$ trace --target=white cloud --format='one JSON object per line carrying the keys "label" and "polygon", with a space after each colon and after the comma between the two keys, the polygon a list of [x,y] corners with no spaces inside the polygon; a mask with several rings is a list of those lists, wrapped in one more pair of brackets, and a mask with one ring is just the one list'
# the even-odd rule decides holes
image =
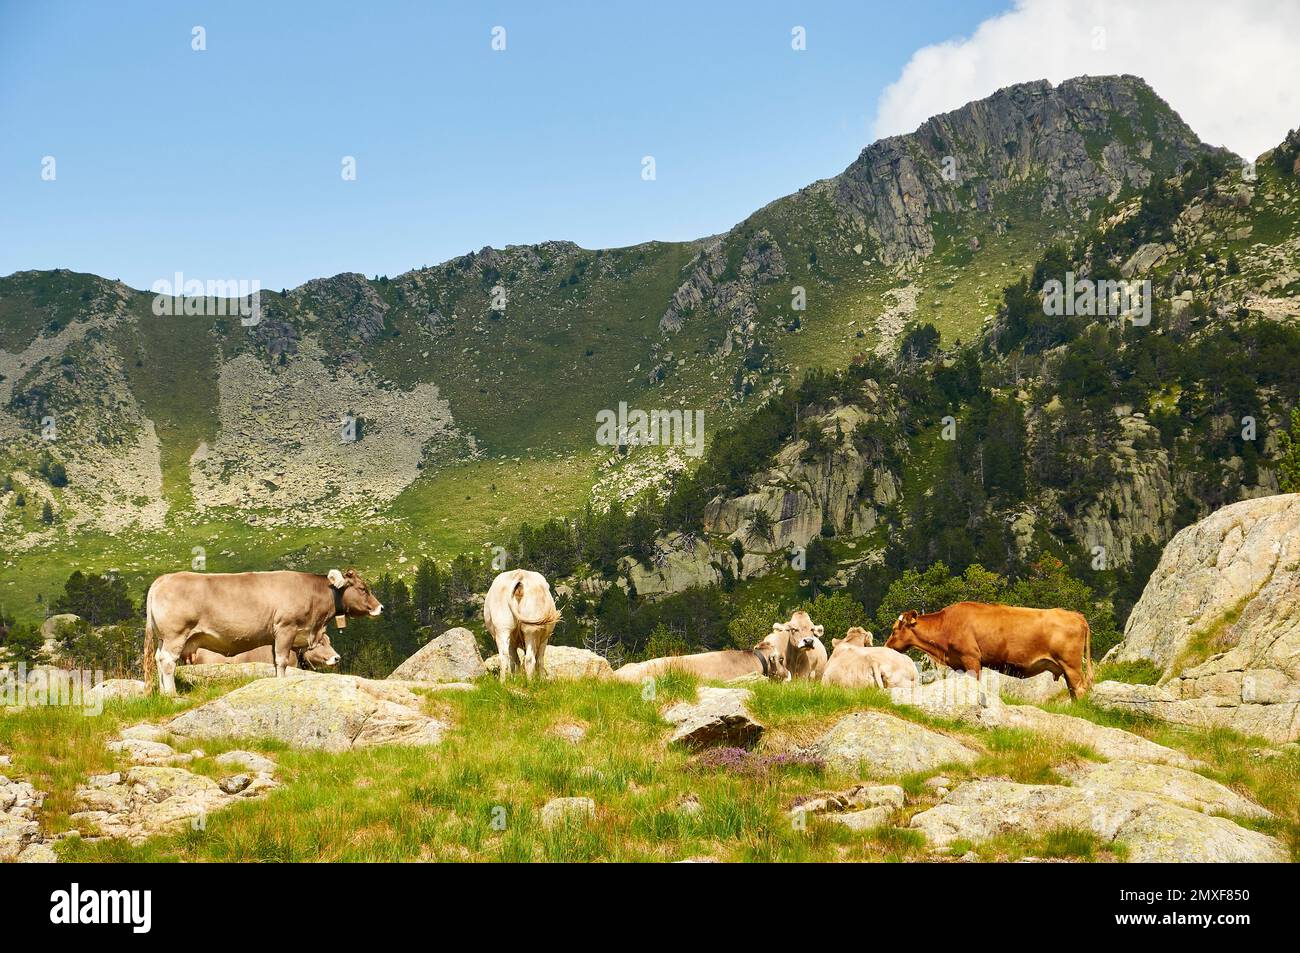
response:
{"label": "white cloud", "polygon": [[876,138],[911,131],[930,116],[951,110],[1012,84],[1043,78],[1056,83],[1073,76],[1129,73],[1143,77],[1207,143],[1224,146],[1249,159],[1279,143],[1287,130],[1300,125],[1300,3],[1288,0],[1019,0],[1011,11],[984,21],[971,36],[925,47],[914,53],[897,80],[881,93],[874,128]]}

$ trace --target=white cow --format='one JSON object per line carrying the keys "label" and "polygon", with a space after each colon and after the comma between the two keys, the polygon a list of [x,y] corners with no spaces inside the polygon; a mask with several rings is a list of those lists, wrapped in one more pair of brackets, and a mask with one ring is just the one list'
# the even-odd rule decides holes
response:
{"label": "white cow", "polygon": [[548,642],[560,615],[553,600],[548,581],[539,573],[526,570],[511,570],[499,574],[492,583],[484,601],[484,619],[487,632],[495,641],[501,661],[500,676],[503,683],[510,674],[518,670],[517,650],[524,649],[523,668],[527,679],[544,676],[544,656]]}

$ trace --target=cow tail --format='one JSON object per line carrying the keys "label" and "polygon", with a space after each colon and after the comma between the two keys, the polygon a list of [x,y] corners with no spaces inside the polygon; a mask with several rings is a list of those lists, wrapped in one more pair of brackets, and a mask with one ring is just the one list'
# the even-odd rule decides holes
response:
{"label": "cow tail", "polygon": [[153,615],[153,588],[151,587],[146,597],[146,617],[143,652],[142,665],[145,683],[152,689],[156,682],[156,664],[155,653],[156,631]]}

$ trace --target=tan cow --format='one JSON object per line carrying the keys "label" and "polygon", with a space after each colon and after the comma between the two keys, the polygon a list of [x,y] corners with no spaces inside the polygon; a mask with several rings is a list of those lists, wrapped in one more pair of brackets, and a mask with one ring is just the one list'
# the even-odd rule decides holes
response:
{"label": "tan cow", "polygon": [[[289,656],[288,667],[298,669],[305,663],[308,668],[331,668],[337,665],[341,657],[333,648],[328,635],[326,633],[315,646],[295,645]],[[274,647],[267,645],[232,656],[227,656],[201,648],[195,649],[185,660],[186,664],[217,664],[274,663]]]}
{"label": "tan cow", "polygon": [[822,677],[823,683],[848,687],[866,687],[893,688],[903,686],[914,686],[919,682],[916,664],[906,654],[882,647],[874,647],[872,634],[861,627],[850,628],[844,638],[832,640],[833,650]]}
{"label": "tan cow", "polygon": [[786,661],[791,679],[820,680],[827,661],[827,651],[821,639],[825,628],[821,625],[814,625],[806,610],[793,612],[789,622],[774,624],[774,631],[783,630],[787,638]]}
{"label": "tan cow", "polygon": [[504,683],[509,675],[519,669],[518,649],[524,650],[523,668],[527,679],[545,676],[544,658],[547,645],[560,615],[555,605],[548,581],[539,573],[523,569],[503,572],[494,579],[485,598],[483,611],[486,630],[497,646],[501,660],[500,679]]}
{"label": "tan cow", "polygon": [[625,664],[615,671],[613,677],[617,680],[627,682],[640,682],[647,678],[657,677],[671,671],[692,675],[705,680],[724,681],[750,674],[761,674],[774,681],[788,681],[788,674],[780,644],[766,636],[752,651],[734,649],[660,658]]}
{"label": "tan cow", "polygon": [[1026,679],[1048,670],[1057,678],[1064,676],[1072,700],[1089,691],[1093,679],[1089,623],[1081,613],[1062,609],[1042,609],[970,602],[961,602],[925,615],[910,610],[901,614],[895,622],[886,646],[901,651],[914,646],[929,655],[936,663],[977,676],[983,667]]}
{"label": "tan cow", "polygon": [[383,608],[355,569],[342,573],[335,568],[325,575],[286,571],[237,573],[233,574],[178,572],[157,577],[147,594],[144,660],[146,670],[156,664],[161,692],[175,695],[174,669],[179,658],[203,648],[231,656],[263,646],[273,646],[277,676],[284,676],[293,647],[298,641],[311,648],[322,642],[329,619],[338,616],[378,616]]}

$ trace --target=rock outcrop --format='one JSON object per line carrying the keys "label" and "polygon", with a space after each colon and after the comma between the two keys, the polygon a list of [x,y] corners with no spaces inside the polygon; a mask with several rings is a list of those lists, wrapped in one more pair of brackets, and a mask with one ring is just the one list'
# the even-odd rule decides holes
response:
{"label": "rock outcrop", "polygon": [[1103,682],[1094,688],[1094,701],[1102,706],[1147,714],[1173,722],[1200,727],[1223,726],[1281,743],[1300,739],[1300,493],[1239,501],[1180,531],[1168,545],[1127,623],[1123,640],[1106,657],[1111,661],[1147,660],[1163,668],[1163,679],[1155,686]]}
{"label": "rock outcrop", "polygon": [[448,725],[424,713],[420,698],[404,685],[349,676],[304,674],[295,678],[263,679],[246,684],[221,697],[173,718],[165,727],[173,735],[184,738],[221,737],[269,738],[296,747],[338,751],[381,745],[438,745]]}
{"label": "rock outcrop", "polygon": [[[776,456],[773,467],[754,478],[755,491],[736,497],[713,499],[704,510],[704,529],[711,534],[725,535],[752,553],[771,554],[805,546],[828,526],[837,534],[859,536],[870,532],[878,525],[883,509],[897,500],[900,484],[898,475],[884,465],[886,449],[874,439],[865,440],[857,438],[858,427],[882,427],[886,432],[896,432],[897,417],[890,409],[890,393],[875,381],[864,381],[858,403],[837,407],[816,418],[812,423],[821,429],[826,448],[813,452],[803,438],[789,443]],[[771,539],[756,537],[751,525],[755,512],[764,511],[772,527]]]}
{"label": "rock outcrop", "polygon": [[43,801],[43,794],[26,781],[11,779],[0,773],[0,862],[17,860],[28,850],[41,842],[41,833],[37,813]]}
{"label": "rock outcrop", "polygon": [[1033,837],[1057,827],[1088,830],[1107,842],[1119,842],[1126,847],[1129,862],[1284,862],[1289,858],[1285,847],[1273,837],[1243,828],[1229,820],[1200,813],[1149,793],[1113,788],[1023,784],[998,780],[976,780],[959,785],[938,806],[914,815],[910,826],[923,832],[931,844],[939,848],[958,840],[982,841],[1003,834],[1016,833]]}
{"label": "rock outcrop", "polygon": [[487,673],[473,633],[462,627],[455,627],[433,639],[395,669],[388,678],[420,682],[455,682],[470,681]]}
{"label": "rock outcrop", "polygon": [[1114,789],[1150,793],[1187,808],[1205,813],[1226,814],[1243,817],[1265,819],[1273,817],[1271,812],[1220,783],[1185,769],[1164,765],[1122,760],[1103,763],[1092,762],[1059,769],[1076,787]]}
{"label": "rock outcrop", "polygon": [[[830,183],[838,206],[861,223],[885,263],[920,260],[934,251],[933,221],[937,215],[971,209],[992,213],[997,198],[1031,181],[1041,182],[1043,210],[1082,210],[1095,200],[1115,198],[1124,186],[1141,189],[1155,172],[1172,174],[1202,146],[1191,129],[1161,103],[1147,84],[1133,75],[1071,78],[1054,87],[1046,81],[1019,84],[926,121],[913,134],[886,138],[868,146],[848,169]],[[1136,142],[1126,143],[1111,130],[1112,123],[1153,124],[1137,138],[1159,141],[1168,151],[1159,161]],[[1109,140],[1104,149],[1093,144],[1102,137]]]}
{"label": "rock outcrop", "polygon": [[754,695],[747,689],[703,686],[698,689],[696,701],[680,702],[668,708],[662,715],[675,728],[668,742],[694,750],[720,745],[747,748],[756,744],[765,729],[748,711],[747,704]]}
{"label": "rock outcrop", "polygon": [[551,829],[571,824],[582,824],[595,818],[596,806],[593,799],[586,797],[564,797],[550,800],[543,807],[541,813],[541,822],[544,829]]}
{"label": "rock outcrop", "polygon": [[[613,668],[605,657],[588,650],[571,646],[549,645],[546,650],[544,660],[545,677],[558,679],[603,678],[612,676]],[[485,671],[497,675],[500,670],[500,657],[494,654],[484,662]]]}
{"label": "rock outcrop", "polygon": [[269,775],[245,776],[240,784],[232,785],[177,767],[155,766],[135,766],[125,772],[93,776],[77,789],[76,797],[82,809],[71,815],[71,819],[97,835],[121,838],[137,843],[150,837],[188,824],[200,828],[207,824],[207,816],[243,799],[258,796],[276,785]]}
{"label": "rock outcrop", "polygon": [[974,762],[980,754],[974,749],[948,736],[889,714],[877,711],[863,711],[846,716],[810,747],[810,751],[831,769],[846,774],[861,772],[874,776],[893,776],[936,769],[946,764],[960,764]]}

